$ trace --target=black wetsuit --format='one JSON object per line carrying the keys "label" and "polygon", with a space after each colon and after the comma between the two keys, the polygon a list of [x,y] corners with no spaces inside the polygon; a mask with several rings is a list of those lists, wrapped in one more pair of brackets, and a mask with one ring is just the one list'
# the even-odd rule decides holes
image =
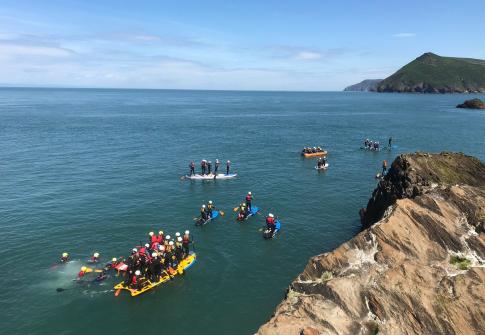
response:
{"label": "black wetsuit", "polygon": [[226,166],[226,173],[228,176],[230,169],[230,163],[227,163]]}
{"label": "black wetsuit", "polygon": [[207,163],[208,172],[209,176],[211,173],[212,163],[210,162]]}
{"label": "black wetsuit", "polygon": [[217,162],[215,164],[214,170],[214,174],[217,175],[218,169],[220,164],[221,163]]}

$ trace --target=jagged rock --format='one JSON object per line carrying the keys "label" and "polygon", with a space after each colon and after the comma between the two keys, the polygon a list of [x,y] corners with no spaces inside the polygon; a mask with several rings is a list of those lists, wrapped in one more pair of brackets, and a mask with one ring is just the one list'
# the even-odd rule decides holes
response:
{"label": "jagged rock", "polygon": [[476,99],[466,100],[464,103],[460,104],[457,105],[456,108],[460,108],[477,109],[485,109],[485,103],[479,99],[478,98],[474,98]]}
{"label": "jagged rock", "polygon": [[[485,222],[485,165],[475,158],[459,154],[443,153],[434,155],[426,154],[401,155],[392,164],[393,170],[373,194],[376,221],[356,236],[333,251],[312,258],[302,273],[289,285],[287,297],[277,308],[272,318],[258,330],[258,334],[300,334],[302,329],[310,327],[323,334],[482,334],[485,327],[485,235],[483,229]],[[468,260],[462,264],[453,263],[457,260]],[[386,209],[382,204],[390,204]]]}

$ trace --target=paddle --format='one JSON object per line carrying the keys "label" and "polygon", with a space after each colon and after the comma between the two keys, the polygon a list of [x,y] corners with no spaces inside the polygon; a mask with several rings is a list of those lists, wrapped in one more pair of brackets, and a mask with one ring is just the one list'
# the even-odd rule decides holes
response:
{"label": "paddle", "polygon": [[122,289],[120,288],[121,289],[117,289],[114,294],[116,298],[118,295],[119,295]]}
{"label": "paddle", "polygon": [[221,210],[219,212],[221,216],[224,216],[225,214],[225,212]]}

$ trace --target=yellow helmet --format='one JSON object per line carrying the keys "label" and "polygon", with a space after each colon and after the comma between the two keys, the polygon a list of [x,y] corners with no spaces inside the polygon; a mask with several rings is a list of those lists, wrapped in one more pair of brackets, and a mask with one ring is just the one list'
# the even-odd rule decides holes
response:
{"label": "yellow helmet", "polygon": [[82,266],[81,269],[82,272],[84,272],[88,269],[87,268],[86,266]]}
{"label": "yellow helmet", "polygon": [[112,258],[112,262],[116,262],[117,260],[117,258]]}
{"label": "yellow helmet", "polygon": [[67,252],[63,252],[65,253],[62,253],[62,257],[66,258],[67,257],[69,256]]}

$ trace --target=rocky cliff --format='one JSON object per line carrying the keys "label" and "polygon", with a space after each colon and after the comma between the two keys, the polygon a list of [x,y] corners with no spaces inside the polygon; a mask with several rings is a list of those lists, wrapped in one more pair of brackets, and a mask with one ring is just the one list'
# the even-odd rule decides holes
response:
{"label": "rocky cliff", "polygon": [[472,157],[456,153],[426,154],[417,153],[398,156],[393,163],[389,172],[376,188],[363,214],[363,221],[367,228],[335,250],[312,258],[303,272],[289,286],[286,298],[277,308],[271,319],[258,330],[259,334],[483,334],[485,327],[485,227],[485,164]]}
{"label": "rocky cliff", "polygon": [[351,85],[345,88],[344,91],[364,91],[366,92],[371,91],[375,91],[377,87],[377,85],[383,80],[381,79],[367,79],[360,82],[356,84],[352,85]]}

